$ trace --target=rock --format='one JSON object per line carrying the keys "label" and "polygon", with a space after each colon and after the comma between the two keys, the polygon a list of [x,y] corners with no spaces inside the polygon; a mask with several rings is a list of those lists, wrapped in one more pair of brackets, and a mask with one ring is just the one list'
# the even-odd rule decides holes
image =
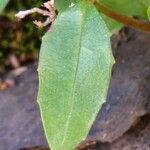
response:
{"label": "rock", "polygon": [[23,147],[39,145],[47,146],[47,144],[41,122],[38,104],[36,102],[38,83],[36,67],[37,69],[37,64],[33,64],[28,66],[26,71],[22,74],[14,79],[16,83],[15,87],[8,88],[7,90],[3,91],[0,92],[0,145],[0,150],[18,150]]}
{"label": "rock", "polygon": [[111,143],[105,142],[104,143],[100,142],[95,142],[95,145],[91,144],[91,140],[89,144],[86,144],[89,142],[86,142],[79,146],[78,150],[150,150],[150,114],[141,118],[141,119],[137,125],[136,126],[132,126],[130,130],[129,130],[122,136]]}

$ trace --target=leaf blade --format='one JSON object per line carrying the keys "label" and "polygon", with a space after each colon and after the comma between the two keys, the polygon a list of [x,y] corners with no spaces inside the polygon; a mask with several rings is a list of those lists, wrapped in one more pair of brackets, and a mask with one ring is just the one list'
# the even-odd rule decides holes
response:
{"label": "leaf blade", "polygon": [[[106,99],[107,91],[110,78],[111,70],[114,61],[110,49],[110,34],[104,22],[92,4],[88,3],[82,2],[64,12],[59,15],[51,33],[49,33],[43,38],[43,42],[41,50],[39,68],[40,87],[39,89],[38,100],[40,107],[45,130],[47,134],[47,139],[53,150],[72,150],[81,140],[85,138],[99,110],[99,108]],[[99,83],[103,82],[103,84]]]}
{"label": "leaf blade", "polygon": [[61,12],[68,8],[71,4],[75,4],[75,0],[60,0],[62,1],[58,0],[55,0],[55,4],[58,11]]}
{"label": "leaf blade", "polygon": [[150,21],[150,5],[147,11],[147,14]]}
{"label": "leaf blade", "polygon": [[9,0],[0,0],[0,12],[4,9],[7,4]]}
{"label": "leaf blade", "polygon": [[[147,13],[146,15],[147,9],[148,6],[144,5],[143,0],[131,0],[133,1],[127,0],[122,0],[124,1],[116,0],[98,0],[100,1],[107,6],[113,10],[124,14],[127,15],[131,16],[135,16],[143,18],[147,18]],[[149,3],[147,2],[150,1],[150,0],[145,0],[145,3]]]}

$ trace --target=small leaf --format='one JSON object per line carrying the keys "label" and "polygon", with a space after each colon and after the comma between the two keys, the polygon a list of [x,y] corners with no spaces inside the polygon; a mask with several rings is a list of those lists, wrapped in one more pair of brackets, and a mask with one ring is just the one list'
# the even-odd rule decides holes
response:
{"label": "small leaf", "polygon": [[110,34],[103,19],[100,16],[93,4],[87,1],[82,1],[58,15],[57,19],[53,26],[52,31],[46,34],[43,39],[40,55],[39,70],[39,78],[40,84],[38,96],[38,101],[45,130],[48,142],[52,149],[53,150],[73,150],[76,145],[85,139],[96,116],[103,103],[105,102],[110,79],[112,66],[114,62],[111,50],[110,41]]}
{"label": "small leaf", "polygon": [[146,6],[144,7],[149,7],[150,5],[150,0],[138,0]]}
{"label": "small leaf", "polygon": [[[101,15],[105,22],[107,26],[111,33],[113,33],[119,30],[123,25],[120,23],[103,14],[101,14]],[[55,0],[55,4],[58,11],[61,12],[67,9],[68,7],[77,3],[77,0],[60,0],[62,1],[58,0]]]}
{"label": "small leaf", "polygon": [[[98,0],[100,1],[107,6],[113,10],[125,14],[123,15],[136,16],[147,19],[147,10],[149,5],[150,7],[150,0],[121,0],[123,1],[119,0]],[[103,14],[102,13],[102,18],[104,19],[107,26],[112,33],[116,32],[117,31],[124,25],[120,23]],[[60,12],[63,11],[68,8],[71,3],[75,3],[80,0],[76,0],[59,0],[55,0],[56,6],[56,7]]]}
{"label": "small leaf", "polygon": [[150,6],[147,11],[148,17],[150,21]]}
{"label": "small leaf", "polygon": [[133,16],[137,16],[143,18],[147,18],[147,11],[148,5],[147,6],[143,4],[148,4],[150,2],[150,0],[98,0],[113,10],[124,14],[127,15]]}
{"label": "small leaf", "polygon": [[123,26],[123,24],[119,22],[114,20],[107,16],[102,13],[101,14],[101,15],[106,24],[108,28],[112,34],[120,30]]}
{"label": "small leaf", "polygon": [[9,0],[0,0],[0,12],[4,9],[7,4]]}
{"label": "small leaf", "polygon": [[[148,18],[147,15],[147,9],[150,4],[150,0],[131,0],[133,1],[129,0],[98,0],[108,7],[113,10],[121,13],[125,15],[134,16],[138,16],[138,17],[147,19]],[[106,24],[111,32],[113,33],[119,30],[119,29],[124,25],[114,20],[109,17],[108,17],[103,14],[102,15],[103,19],[104,19]]]}

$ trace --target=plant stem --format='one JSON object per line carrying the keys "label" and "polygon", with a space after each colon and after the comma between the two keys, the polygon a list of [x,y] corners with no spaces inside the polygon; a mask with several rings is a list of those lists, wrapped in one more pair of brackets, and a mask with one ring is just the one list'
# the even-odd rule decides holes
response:
{"label": "plant stem", "polygon": [[150,32],[150,22],[148,22],[140,21],[131,17],[123,15],[123,14],[116,12],[109,8],[99,1],[95,0],[91,0],[94,5],[95,5],[98,10],[99,11],[103,13],[113,19],[126,25],[139,30],[143,31]]}

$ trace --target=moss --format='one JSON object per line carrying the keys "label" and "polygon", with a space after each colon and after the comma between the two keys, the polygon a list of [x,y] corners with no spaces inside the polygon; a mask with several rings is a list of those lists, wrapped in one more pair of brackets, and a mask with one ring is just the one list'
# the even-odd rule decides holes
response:
{"label": "moss", "polygon": [[43,0],[34,1],[36,0],[27,0],[23,1],[17,0],[11,0],[4,11],[3,12],[0,16],[0,64],[4,64],[5,66],[5,62],[10,54],[14,54],[19,58],[25,57],[30,55],[30,59],[32,56],[34,59],[35,54],[38,54],[40,48],[41,38],[45,32],[47,30],[45,29],[40,29],[35,26],[32,22],[34,20],[38,18],[39,19],[45,19],[40,16],[35,14],[31,16],[28,17],[22,21],[18,22],[14,15],[18,12],[18,11],[28,9],[34,7],[38,7],[41,5],[42,1]]}

